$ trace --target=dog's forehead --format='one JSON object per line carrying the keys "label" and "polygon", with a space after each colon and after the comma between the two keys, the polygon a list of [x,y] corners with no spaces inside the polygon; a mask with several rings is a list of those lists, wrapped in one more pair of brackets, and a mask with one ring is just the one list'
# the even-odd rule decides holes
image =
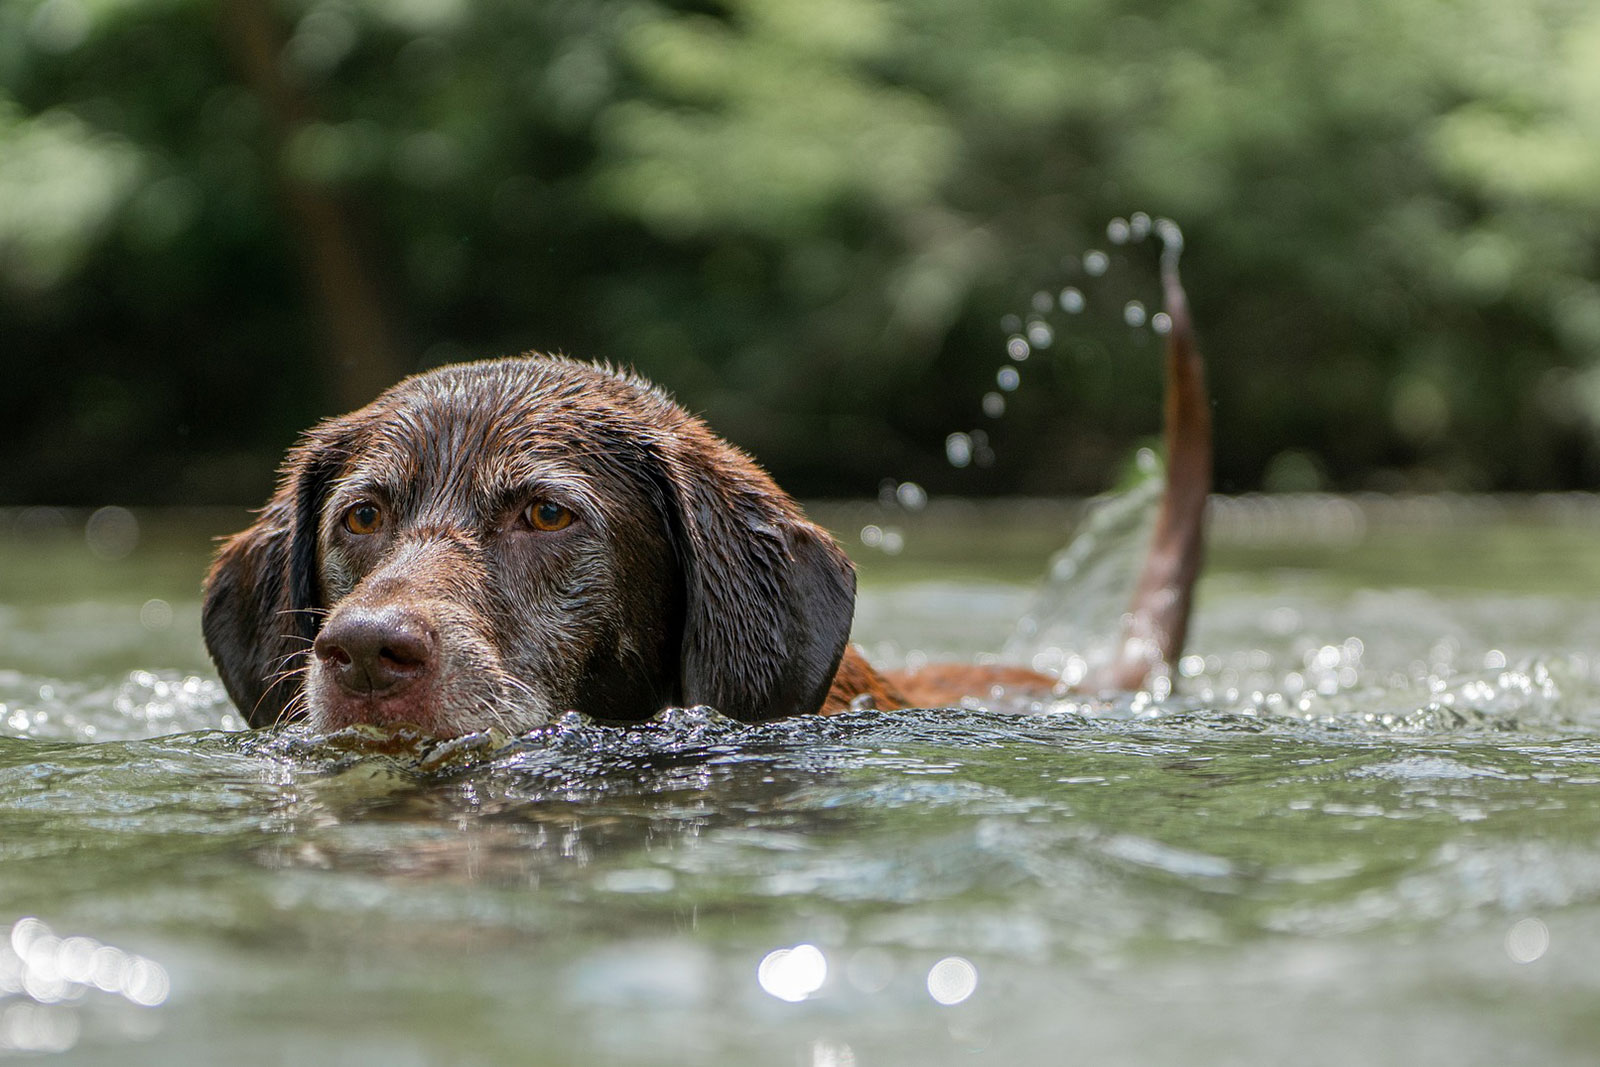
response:
{"label": "dog's forehead", "polygon": [[384,398],[371,429],[387,447],[380,450],[389,478],[412,484],[471,483],[476,490],[512,489],[526,482],[562,475],[587,475],[602,479],[633,474],[664,432],[663,421],[682,413],[670,400],[639,383],[600,368],[557,360],[515,360],[447,368],[403,383]]}

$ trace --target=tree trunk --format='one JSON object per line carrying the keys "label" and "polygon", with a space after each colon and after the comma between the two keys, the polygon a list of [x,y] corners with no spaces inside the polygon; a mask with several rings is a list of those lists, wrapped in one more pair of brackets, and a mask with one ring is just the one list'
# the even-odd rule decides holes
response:
{"label": "tree trunk", "polygon": [[405,373],[409,361],[402,356],[370,256],[363,249],[348,201],[326,185],[297,177],[285,168],[286,146],[296,131],[315,117],[310,99],[285,78],[280,67],[284,41],[269,0],[224,0],[220,30],[248,87],[261,101],[271,128],[271,166],[288,225],[294,237],[307,289],[318,306],[328,363],[325,381],[340,411],[362,406]]}

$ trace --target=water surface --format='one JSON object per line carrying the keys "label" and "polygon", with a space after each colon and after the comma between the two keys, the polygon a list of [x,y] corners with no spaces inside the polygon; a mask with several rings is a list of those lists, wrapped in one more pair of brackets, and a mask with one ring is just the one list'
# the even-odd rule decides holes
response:
{"label": "water surface", "polygon": [[[631,729],[566,719],[521,738],[478,737],[444,747],[398,736],[242,731],[199,646],[197,588],[211,535],[241,524],[242,514],[139,514],[130,538],[85,538],[86,514],[0,512],[0,1050],[68,1053],[73,1062],[829,1064],[1016,1063],[1593,1063],[1600,1045],[1600,614],[1600,509],[1581,497],[1521,501],[1305,499],[1223,502],[1192,646],[1172,694],[1008,709],[871,713],[745,727],[696,710]],[[1093,579],[1129,554],[1112,543],[1078,558],[1079,573],[1039,594],[1035,581],[1074,514],[1066,506],[997,504],[888,515],[866,505],[818,508],[862,562],[863,596],[856,637],[881,662],[991,653],[1052,657],[1056,639],[1093,630],[1118,608]],[[906,549],[891,557],[854,543],[861,526],[895,522]]]}

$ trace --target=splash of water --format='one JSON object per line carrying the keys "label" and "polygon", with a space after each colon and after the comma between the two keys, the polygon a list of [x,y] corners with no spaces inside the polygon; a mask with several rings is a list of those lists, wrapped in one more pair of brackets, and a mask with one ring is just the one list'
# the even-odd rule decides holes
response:
{"label": "splash of water", "polygon": [[[977,405],[983,418],[998,422],[1008,411],[1008,397],[1024,387],[1019,365],[1053,346],[1065,327],[1052,322],[1050,316],[1057,311],[1074,317],[1089,309],[1091,300],[1079,286],[1065,284],[1056,290],[1040,289],[1032,294],[1027,316],[1011,312],[1001,318],[1006,360],[995,371],[993,388],[983,393]],[[1181,229],[1172,219],[1153,217],[1142,211],[1109,220],[1105,229],[1107,240],[1116,247],[1140,243],[1153,236],[1160,244],[1163,264],[1174,268],[1184,245]],[[945,440],[946,461],[957,470],[992,467],[996,457],[983,428],[950,431]],[[1150,315],[1143,301],[1127,300],[1118,311],[1119,320],[1132,332],[1148,329],[1160,336],[1170,331],[1170,318],[1164,311]],[[905,546],[902,532],[892,525],[870,524],[862,529],[860,539],[863,546],[896,555]],[[1112,267],[1111,255],[1100,249],[1090,249],[1067,261],[1090,280],[1103,278]],[[921,510],[908,504],[897,492],[897,479],[886,479],[879,499],[886,509]]]}
{"label": "splash of water", "polygon": [[1055,555],[1027,613],[1020,618],[1002,653],[1004,658],[1060,678],[1068,685],[1075,685],[1112,662],[1117,651],[1120,617],[1129,601],[1151,533],[1164,484],[1162,464],[1153,452],[1141,449],[1136,465],[1137,479],[1126,488],[1090,502],[1071,542]]}
{"label": "splash of water", "polygon": [[156,672],[137,669],[113,684],[44,679],[11,671],[0,671],[0,736],[56,741],[85,742],[131,740],[206,729],[243,730],[246,724],[234,712],[221,685],[214,680],[170,671]]}

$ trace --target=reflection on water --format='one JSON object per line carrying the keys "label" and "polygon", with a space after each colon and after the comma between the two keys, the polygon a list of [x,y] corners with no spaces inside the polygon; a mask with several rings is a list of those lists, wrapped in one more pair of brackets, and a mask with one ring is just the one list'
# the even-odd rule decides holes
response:
{"label": "reflection on water", "polygon": [[206,729],[241,730],[246,726],[216,679],[170,672],[130,671],[126,677],[113,683],[46,680],[0,669],[0,734],[65,741],[124,740]]}
{"label": "reflection on water", "polygon": [[1550,943],[1549,930],[1543,922],[1536,918],[1523,918],[1514,923],[1506,935],[1506,953],[1516,963],[1527,964],[1535,962],[1542,957],[1549,948]]}
{"label": "reflection on water", "polygon": [[79,1043],[85,1015],[93,1016],[97,1024],[125,1038],[137,1039],[150,1036],[148,1020],[133,1021],[127,1016],[105,1018],[100,993],[121,998],[129,1004],[151,1009],[165,1002],[171,987],[165,970],[153,961],[84,936],[59,937],[40,919],[26,916],[12,925],[8,942],[0,945],[0,1052],[27,1053],[65,1052]]}
{"label": "reflection on water", "polygon": [[[1573,500],[1519,512],[1496,503],[1426,504],[1409,518],[1382,501],[1224,504],[1215,559],[1175,694],[951,711],[867,712],[749,726],[694,708],[625,728],[568,716],[519,738],[488,734],[443,743],[385,731],[244,733],[197,649],[194,588],[208,533],[140,515],[138,544],[119,562],[91,554],[78,515],[49,538],[0,546],[20,567],[0,574],[0,930],[0,1050],[70,1051],[81,1062],[298,1061],[923,1064],[977,1056],[993,1062],[1587,1063],[1599,1046],[1600,844],[1600,628],[1592,513]],[[1048,625],[1050,605],[1013,574],[1040,570],[1067,510],[961,511],[930,501],[900,556],[872,556],[856,637],[886,662],[1001,648],[1023,615]],[[1080,573],[1115,566],[1118,536],[1072,558]],[[858,531],[874,512],[841,506],[833,526]],[[971,571],[973,539],[990,545],[989,574]],[[1086,590],[1077,612],[1115,611]]]}
{"label": "reflection on water", "polygon": [[821,950],[810,944],[803,944],[788,948],[775,949],[762,958],[757,970],[757,979],[763,990],[778,999],[792,1003],[804,1000],[821,989],[828,976],[827,959]]}
{"label": "reflection on water", "polygon": [[958,956],[952,956],[939,960],[929,971],[927,977],[927,988],[930,996],[941,1005],[949,1006],[961,1003],[970,998],[976,990],[978,974],[976,966],[969,960]]}

